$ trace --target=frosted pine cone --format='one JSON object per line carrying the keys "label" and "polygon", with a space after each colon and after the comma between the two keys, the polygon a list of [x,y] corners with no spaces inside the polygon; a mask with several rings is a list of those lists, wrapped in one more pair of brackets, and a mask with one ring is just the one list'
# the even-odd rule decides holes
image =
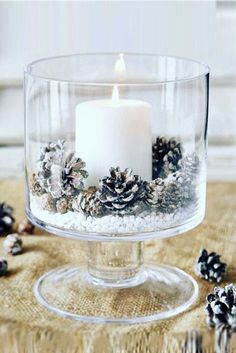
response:
{"label": "frosted pine cone", "polygon": [[69,197],[75,195],[84,188],[84,179],[89,175],[85,169],[84,171],[85,163],[79,158],[75,157],[75,153],[70,153],[64,161],[64,141],[59,140],[56,144],[51,142],[41,149],[40,164],[39,170],[37,174],[33,174],[31,186],[32,193],[38,196],[45,194],[50,194],[54,200],[58,200],[65,196]]}
{"label": "frosted pine cone", "polygon": [[28,234],[33,234],[34,232],[35,227],[28,219],[24,219],[19,223],[18,228],[18,233],[21,234],[27,233]]}
{"label": "frosted pine cone", "polygon": [[33,195],[40,196],[44,194],[45,192],[45,190],[43,184],[44,182],[42,183],[40,178],[39,178],[37,174],[33,173],[30,183],[30,187]]}
{"label": "frosted pine cone", "polygon": [[65,143],[63,140],[58,140],[56,143],[52,142],[50,142],[41,148],[40,161],[40,169],[37,175],[37,181],[41,186],[44,191],[47,192],[50,186],[50,178],[52,178],[52,167],[55,166],[61,166],[63,162],[64,151],[64,147]]}
{"label": "frosted pine cone", "polygon": [[59,166],[62,162],[63,157],[64,153],[64,149],[65,141],[63,140],[59,140],[55,143],[56,142],[50,142],[47,144],[41,147],[40,154],[40,161],[42,169],[43,170],[50,170],[52,165],[55,164],[59,164]]}
{"label": "frosted pine cone", "polygon": [[76,157],[72,152],[68,156],[62,166],[56,165],[51,166],[51,176],[47,179],[46,184],[46,188],[47,192],[51,194],[54,199],[59,199],[65,196],[70,197],[75,195],[84,188],[84,180],[88,175],[87,171],[83,169],[85,167],[85,163],[81,159]]}
{"label": "frosted pine cone", "polygon": [[73,195],[84,188],[84,179],[88,177],[88,172],[84,169],[86,165],[84,161],[80,158],[76,157],[74,153],[70,153],[72,154],[69,154],[65,161],[61,176],[60,187],[64,195],[69,196]]}
{"label": "frosted pine cone", "polygon": [[76,210],[81,211],[85,214],[89,216],[98,216],[102,215],[104,211],[103,206],[99,198],[97,187],[93,186],[87,189],[79,194],[76,200],[75,207]]}
{"label": "frosted pine cone", "polygon": [[59,140],[58,142],[54,143],[51,142],[41,148],[40,165],[39,170],[37,174],[33,174],[31,186],[31,190],[34,195],[40,196],[41,205],[43,209],[53,212],[65,213],[72,208],[72,198],[80,193],[83,188],[84,190],[84,180],[88,175],[87,171],[84,169],[85,163],[81,159],[76,157],[74,153],[70,153],[64,161],[64,141]]}
{"label": "frosted pine cone", "polygon": [[3,276],[7,274],[8,269],[8,265],[7,260],[1,257],[0,258],[0,276]]}
{"label": "frosted pine cone", "polygon": [[50,196],[54,199],[58,199],[62,197],[63,195],[63,193],[61,187],[61,182],[63,167],[59,165],[52,165],[50,171],[50,175],[49,177],[44,179],[44,188],[47,194],[52,195]]}
{"label": "frosted pine cone", "polygon": [[174,178],[171,180],[175,181],[177,188],[178,188],[181,195],[181,206],[184,207],[185,207],[191,203],[197,202],[196,201],[195,186],[192,181],[192,180],[189,175],[187,175],[184,173],[179,171],[175,173],[174,173],[172,178]]}
{"label": "frosted pine cone", "polygon": [[65,142],[63,140],[59,140],[55,143],[51,142],[41,147],[40,154],[39,164],[39,168],[38,172],[33,174],[31,182],[31,188],[33,195],[40,196],[48,192],[51,187],[53,177],[52,174],[52,167],[61,165],[63,161],[64,150],[64,146]]}
{"label": "frosted pine cone", "polygon": [[199,173],[200,167],[200,162],[198,157],[196,153],[191,153],[193,154],[189,154],[185,157],[179,162],[179,165],[181,169],[181,172],[187,176],[192,179],[196,178]]}
{"label": "frosted pine cone", "polygon": [[14,234],[9,234],[6,238],[3,243],[3,245],[5,252],[12,255],[16,255],[21,253],[22,251],[22,244],[23,244],[21,239],[20,238],[17,233],[12,233]]}
{"label": "frosted pine cone", "polygon": [[56,211],[62,214],[66,213],[70,208],[71,206],[71,200],[65,197],[63,197],[59,199],[56,202]]}
{"label": "frosted pine cone", "polygon": [[50,195],[52,194],[43,194],[40,198],[41,207],[45,210],[49,211],[50,212],[55,212],[56,210],[56,200]]}
{"label": "frosted pine cone", "polygon": [[152,207],[157,207],[161,205],[165,188],[165,184],[163,180],[164,179],[158,178],[150,182],[146,182],[144,183],[145,189],[145,193],[144,202],[148,205]]}
{"label": "frosted pine cone", "polygon": [[179,208],[187,206],[195,201],[195,189],[190,178],[184,174],[180,172],[173,173],[170,177],[165,180],[165,188],[163,194],[162,201],[160,207],[160,211],[164,213],[175,213]]}
{"label": "frosted pine cone", "polygon": [[139,205],[139,201],[143,199],[144,193],[144,187],[143,182],[140,176],[133,174],[132,169],[128,168],[123,171],[118,167],[110,169],[110,176],[103,178],[100,182],[100,191],[99,198],[104,207],[113,212],[120,214],[131,213],[138,209]]}
{"label": "frosted pine cone", "polygon": [[202,249],[196,265],[196,271],[198,275],[203,278],[210,282],[215,282],[219,283],[222,279],[223,272],[224,274],[226,270],[226,264],[221,262],[220,259],[220,255],[214,252],[208,253],[206,249]]}
{"label": "frosted pine cone", "polygon": [[175,213],[181,207],[182,203],[182,192],[178,184],[178,182],[174,181],[172,181],[165,185],[165,189],[160,206],[160,211],[164,213]]}
{"label": "frosted pine cone", "polygon": [[12,228],[15,221],[14,217],[13,216],[13,208],[5,203],[0,203],[0,236],[5,234],[7,232],[11,231]]}
{"label": "frosted pine cone", "polygon": [[183,149],[181,143],[174,138],[168,140],[164,137],[157,137],[155,142],[153,145],[152,149],[153,179],[160,177],[164,179],[171,173],[176,172],[179,168],[179,162],[182,157]]}
{"label": "frosted pine cone", "polygon": [[149,182],[150,183],[145,182],[145,193],[144,202],[148,205],[156,208],[159,212],[168,213],[173,213],[177,211],[180,207],[185,207],[191,203],[195,201],[195,189],[191,179],[186,175],[179,171],[171,175],[164,180],[160,178],[158,178],[153,181]]}
{"label": "frosted pine cone", "polygon": [[207,296],[207,304],[205,310],[207,317],[207,322],[210,327],[214,327],[216,326],[223,325],[235,331],[236,329],[236,288],[233,284],[229,284],[223,288],[215,287],[214,292]]}

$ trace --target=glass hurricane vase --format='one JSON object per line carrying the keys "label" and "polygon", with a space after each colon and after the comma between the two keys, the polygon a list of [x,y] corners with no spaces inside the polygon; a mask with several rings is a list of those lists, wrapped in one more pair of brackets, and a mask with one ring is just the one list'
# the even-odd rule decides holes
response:
{"label": "glass hurricane vase", "polygon": [[25,149],[27,197],[26,211],[29,219],[38,226],[58,236],[87,241],[88,260],[86,265],[73,265],[56,269],[43,275],[35,285],[35,294],[40,303],[57,314],[74,319],[93,322],[109,322],[136,323],[167,318],[177,314],[188,308],[196,300],[198,289],[195,280],[182,270],[167,265],[147,264],[143,261],[143,241],[150,239],[159,239],[174,236],[194,228],[203,220],[205,212],[206,170],[206,143],[208,108],[209,71],[207,66],[190,60],[156,55],[116,54],[88,54],[57,57],[39,60],[28,65],[25,72]]}

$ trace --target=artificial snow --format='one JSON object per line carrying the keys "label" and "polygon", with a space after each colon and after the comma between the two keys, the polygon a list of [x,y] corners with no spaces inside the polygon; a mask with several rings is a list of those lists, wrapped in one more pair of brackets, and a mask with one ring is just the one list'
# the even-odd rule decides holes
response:
{"label": "artificial snow", "polygon": [[193,216],[194,208],[181,209],[177,212],[171,214],[159,213],[158,214],[151,210],[149,211],[146,210],[139,214],[135,215],[127,215],[123,216],[115,215],[106,215],[102,217],[95,217],[87,216],[82,213],[69,211],[65,214],[55,213],[42,209],[40,202],[38,197],[31,196],[31,212],[36,218],[51,226],[54,226],[58,228],[73,230],[79,232],[107,233],[112,234],[120,234],[150,232],[167,229],[181,224]]}

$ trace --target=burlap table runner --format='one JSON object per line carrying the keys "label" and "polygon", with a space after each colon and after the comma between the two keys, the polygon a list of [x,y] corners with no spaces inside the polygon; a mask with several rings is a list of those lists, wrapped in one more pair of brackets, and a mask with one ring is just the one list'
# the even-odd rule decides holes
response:
{"label": "burlap table runner", "polygon": [[[167,332],[179,332],[192,329],[208,330],[205,321],[204,306],[206,294],[212,290],[214,285],[197,278],[194,273],[193,268],[198,252],[202,247],[221,253],[223,259],[228,265],[228,272],[222,285],[231,282],[236,282],[236,259],[235,255],[236,243],[236,183],[209,183],[208,188],[207,215],[203,224],[192,231],[177,237],[163,240],[145,242],[145,253],[147,262],[158,263],[165,263],[177,266],[194,276],[198,281],[200,292],[197,302],[190,310],[172,319],[145,325],[115,326],[114,325],[106,326],[86,325],[57,317],[47,311],[38,304],[32,292],[33,286],[37,278],[45,272],[55,267],[70,263],[81,263],[85,261],[85,244],[80,241],[67,240],[36,230],[35,235],[23,235],[24,249],[24,254],[9,258],[9,272],[8,276],[0,278],[0,320],[7,322],[14,322],[22,327],[50,328],[70,332],[75,331],[84,337],[86,333],[99,332],[106,336],[106,331],[112,330],[113,337],[117,340],[117,332],[121,335],[134,330],[137,336],[144,335],[151,341],[153,333],[163,334]],[[14,207],[17,221],[24,219],[24,193],[22,180],[1,180],[0,185],[0,201],[5,201]],[[3,239],[0,239],[0,255],[3,255],[2,244]],[[123,344],[125,344],[125,336],[123,336]]]}

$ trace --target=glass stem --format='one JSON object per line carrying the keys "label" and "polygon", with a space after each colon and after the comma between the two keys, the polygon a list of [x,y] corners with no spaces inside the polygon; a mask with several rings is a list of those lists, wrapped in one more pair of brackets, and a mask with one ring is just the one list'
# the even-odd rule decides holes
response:
{"label": "glass stem", "polygon": [[105,242],[98,242],[90,241],[88,244],[88,272],[94,282],[102,285],[122,287],[124,285],[128,285],[133,282],[137,282],[137,278],[141,271],[143,263],[143,242],[113,242],[109,241]]}

